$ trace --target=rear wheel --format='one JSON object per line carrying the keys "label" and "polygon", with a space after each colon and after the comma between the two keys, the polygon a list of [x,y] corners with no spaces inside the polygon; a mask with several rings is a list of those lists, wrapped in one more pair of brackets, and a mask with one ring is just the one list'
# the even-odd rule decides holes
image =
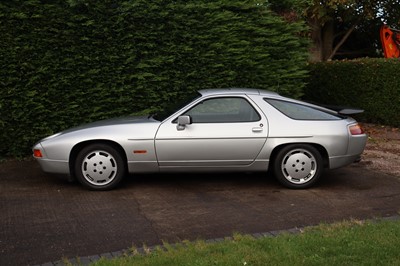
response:
{"label": "rear wheel", "polygon": [[308,188],[315,184],[320,177],[323,169],[322,157],[318,150],[311,145],[303,144],[291,144],[281,149],[274,160],[274,174],[280,183],[289,188]]}
{"label": "rear wheel", "polygon": [[75,162],[75,170],[76,176],[79,182],[86,187],[92,190],[108,190],[117,186],[124,176],[126,171],[123,158],[119,152],[113,147],[107,144],[92,144],[87,146],[80,151]]}

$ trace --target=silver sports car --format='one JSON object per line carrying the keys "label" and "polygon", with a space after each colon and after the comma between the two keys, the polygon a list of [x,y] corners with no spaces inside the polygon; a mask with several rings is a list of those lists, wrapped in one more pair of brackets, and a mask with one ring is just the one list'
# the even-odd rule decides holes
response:
{"label": "silver sports car", "polygon": [[291,188],[306,188],[311,186],[320,178],[323,168],[333,169],[344,166],[359,160],[368,138],[356,121],[348,116],[353,111],[348,109],[338,112],[315,105],[283,97],[276,93],[254,89],[214,89],[201,91],[191,97],[184,106],[163,114],[144,117],[130,117],[96,122],[61,132],[39,141],[33,148],[33,154],[45,172],[67,174],[76,178],[83,185],[92,190],[107,190],[115,187],[127,173],[171,172],[262,171],[272,170],[276,178],[285,186]]}

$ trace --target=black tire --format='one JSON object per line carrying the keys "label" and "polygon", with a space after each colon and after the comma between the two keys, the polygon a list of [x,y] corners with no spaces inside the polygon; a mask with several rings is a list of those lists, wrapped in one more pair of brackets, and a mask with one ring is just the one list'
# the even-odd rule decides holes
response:
{"label": "black tire", "polygon": [[110,145],[98,143],[99,144],[92,144],[85,147],[79,152],[75,161],[74,168],[77,180],[84,186],[92,190],[109,190],[117,186],[125,175],[126,169],[123,158],[116,148]]}
{"label": "black tire", "polygon": [[308,188],[314,185],[322,175],[323,167],[323,162],[322,157],[319,151],[311,145],[303,144],[291,144],[282,148],[277,154],[273,162],[273,167],[274,175],[281,184],[289,188],[296,189],[301,189]]}

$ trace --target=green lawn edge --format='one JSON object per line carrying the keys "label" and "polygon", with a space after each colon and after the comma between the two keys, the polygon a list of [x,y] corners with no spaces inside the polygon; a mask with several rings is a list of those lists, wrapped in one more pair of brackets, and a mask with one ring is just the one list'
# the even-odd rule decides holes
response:
{"label": "green lawn edge", "polygon": [[382,220],[378,221],[361,221],[357,220],[345,221],[333,224],[322,224],[318,226],[302,229],[297,234],[283,233],[275,237],[269,237],[255,238],[249,235],[236,234],[231,238],[217,242],[209,242],[202,240],[192,242],[184,241],[179,244],[171,245],[167,243],[152,250],[146,247],[140,249],[144,254],[135,248],[131,249],[129,254],[116,258],[110,259],[103,258],[91,264],[96,266],[125,265],[260,265],[400,265],[400,220],[391,221]]}

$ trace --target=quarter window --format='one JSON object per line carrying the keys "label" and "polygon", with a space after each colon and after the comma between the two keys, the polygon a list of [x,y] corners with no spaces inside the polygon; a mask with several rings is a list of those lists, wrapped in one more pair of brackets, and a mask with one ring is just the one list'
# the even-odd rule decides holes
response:
{"label": "quarter window", "polygon": [[222,98],[214,98],[205,100],[195,106],[188,111],[182,115],[187,115],[191,116],[192,122],[195,123],[216,123],[247,122],[260,121],[260,116],[249,102],[243,98],[237,97],[224,97]]}
{"label": "quarter window", "polygon": [[290,102],[280,100],[272,99],[263,99],[284,114],[289,117],[296,120],[340,120],[341,116],[331,113],[308,106]]}

